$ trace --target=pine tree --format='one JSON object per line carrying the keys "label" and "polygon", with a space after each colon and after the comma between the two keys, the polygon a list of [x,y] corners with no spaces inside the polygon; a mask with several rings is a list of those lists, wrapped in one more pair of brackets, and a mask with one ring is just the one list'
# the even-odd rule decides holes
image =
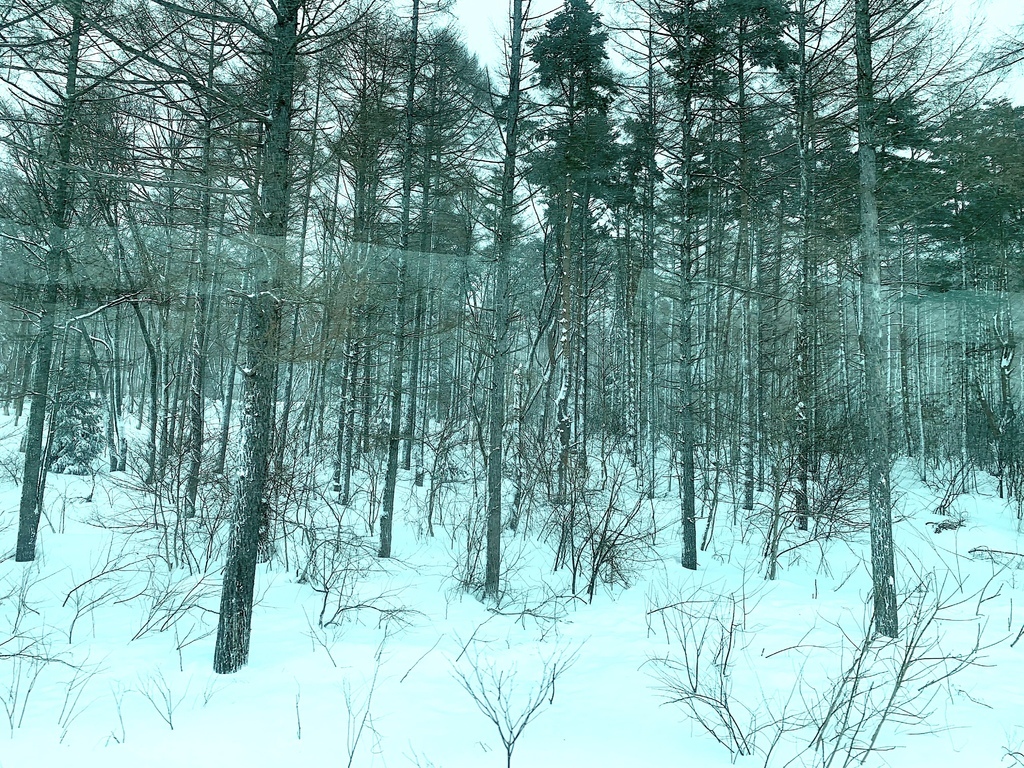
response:
{"label": "pine tree", "polygon": [[618,87],[605,50],[608,34],[587,0],[566,0],[561,11],[550,19],[532,44],[531,59],[537,64],[537,83],[549,99],[546,121],[535,136],[541,147],[530,156],[531,177],[545,189],[548,224],[555,247],[558,265],[558,318],[552,343],[557,352],[559,371],[554,405],[559,454],[557,470],[557,499],[565,500],[569,491],[570,465],[574,447],[579,461],[585,461],[588,295],[588,271],[593,223],[593,205],[610,191],[617,155],[610,111]]}

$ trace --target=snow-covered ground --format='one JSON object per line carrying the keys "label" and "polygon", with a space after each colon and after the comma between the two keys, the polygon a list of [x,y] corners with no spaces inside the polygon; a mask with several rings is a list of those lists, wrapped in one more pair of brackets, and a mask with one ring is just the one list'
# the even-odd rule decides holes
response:
{"label": "snow-covered ground", "polygon": [[[569,596],[566,572],[552,572],[553,549],[532,536],[507,536],[508,594],[497,609],[458,587],[465,535],[440,524],[433,539],[419,531],[422,506],[407,497],[424,491],[403,486],[392,561],[372,558],[372,538],[319,545],[319,564],[310,570],[306,553],[293,551],[259,568],[250,663],[234,676],[213,675],[211,665],[219,592],[219,569],[168,568],[168,547],[173,547],[173,518],[123,477],[84,478],[50,474],[37,563],[14,563],[18,490],[8,469],[0,469],[0,529],[5,557],[0,572],[0,768],[52,766],[409,766],[482,767],[507,764],[501,734],[480,707],[515,723],[530,705],[537,708],[515,742],[512,766],[624,766],[829,765],[954,766],[1024,765],[1024,639],[1014,644],[1024,624],[1024,556],[1016,511],[979,475],[979,491],[957,498],[950,513],[965,525],[936,535],[928,524],[941,496],[903,467],[896,473],[902,639],[865,645],[870,601],[867,532],[799,547],[781,556],[777,581],[765,581],[764,539],[723,501],[714,535],[696,573],[678,567],[677,500],[667,493],[643,512],[665,522],[646,561],[633,564],[630,585],[598,588],[592,603]],[[0,468],[17,467],[16,431],[7,419],[0,426]],[[782,548],[802,540],[794,531]]]}

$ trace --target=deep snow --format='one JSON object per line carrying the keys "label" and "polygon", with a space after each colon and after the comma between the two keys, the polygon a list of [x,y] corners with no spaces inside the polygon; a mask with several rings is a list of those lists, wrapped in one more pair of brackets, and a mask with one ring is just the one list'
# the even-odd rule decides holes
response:
{"label": "deep snow", "polygon": [[[393,560],[355,555],[351,566],[366,570],[345,583],[343,606],[356,605],[337,626],[317,626],[324,599],[302,575],[301,551],[259,568],[250,664],[234,676],[217,676],[210,671],[220,583],[216,563],[205,574],[167,566],[151,498],[132,488],[128,477],[50,475],[37,564],[13,563],[18,491],[8,471],[0,483],[0,529],[5,557],[0,572],[0,768],[52,766],[441,766],[448,768],[506,765],[500,736],[459,682],[459,673],[492,689],[501,678],[513,710],[543,688],[544,702],[515,745],[514,766],[633,766],[820,765],[855,732],[856,714],[838,728],[846,709],[836,712],[816,749],[810,746],[830,696],[854,662],[868,622],[867,534],[803,546],[782,557],[778,580],[766,582],[762,533],[728,521],[732,508],[723,500],[713,541],[695,574],[678,567],[678,503],[671,493],[655,500],[650,513],[664,522],[650,561],[637,565],[631,585],[599,588],[592,604],[569,596],[565,572],[551,572],[552,548],[530,536],[507,536],[508,594],[496,610],[460,588],[454,577],[464,541],[440,525],[434,539],[417,532],[421,504],[399,501]],[[914,699],[881,728],[866,766],[1006,766],[1024,763],[1023,641],[1012,645],[1024,622],[1024,555],[1015,507],[995,497],[993,483],[979,475],[979,491],[958,498],[951,512],[967,522],[960,529],[934,534],[928,524],[940,496],[901,465],[896,475],[898,567],[904,626],[919,606],[925,616],[938,598],[952,604],[924,629],[905,692]],[[666,690],[666,678],[686,668],[684,646],[692,663],[701,649],[699,692],[727,693],[736,736],[754,755],[732,756]],[[867,695],[880,706],[891,690],[891,663],[906,645],[871,646],[851,712],[863,711]],[[17,467],[16,431],[8,418],[0,426],[0,465]],[[696,704],[727,744],[731,740],[719,705]],[[730,663],[715,657],[723,627],[732,627]],[[559,659],[565,663],[551,690],[543,687],[542,670]],[[856,738],[863,741],[878,723],[870,717]],[[960,658],[970,665],[945,680]],[[401,493],[423,493],[407,482]]]}

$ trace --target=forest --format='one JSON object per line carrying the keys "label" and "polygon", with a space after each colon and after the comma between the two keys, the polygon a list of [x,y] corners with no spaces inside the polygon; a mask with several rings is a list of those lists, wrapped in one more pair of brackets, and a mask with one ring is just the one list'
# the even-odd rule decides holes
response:
{"label": "forest", "polygon": [[[993,94],[1024,58],[1024,41],[1010,33],[993,40],[949,24],[948,12],[919,0],[507,0],[500,61],[486,68],[446,0],[5,0],[0,8],[0,693],[13,736],[31,707],[35,681],[76,670],[63,696],[61,742],[92,670],[72,639],[77,620],[149,606],[135,638],[173,637],[178,669],[185,649],[219,676],[241,672],[258,644],[262,583],[276,573],[304,596],[309,633],[336,668],[347,625],[386,637],[425,608],[379,584],[409,571],[410,588],[468,598],[484,619],[560,626],[568,615],[615,603],[661,568],[682,582],[715,567],[742,568],[744,586],[838,577],[854,552],[863,636],[819,720],[781,717],[773,742],[730,708],[724,657],[740,624],[728,589],[716,594],[714,611],[689,613],[666,595],[645,610],[682,658],[660,658],[656,676],[722,754],[770,763],[792,733],[812,732],[800,765],[849,765],[883,754],[879,734],[899,717],[925,720],[899,696],[971,670],[988,646],[937,652],[945,611],[1010,599],[1005,625],[1014,645],[1013,598],[899,544],[899,526],[915,526],[923,543],[980,535],[956,551],[994,579],[1013,579],[1024,516],[1024,372],[1016,359],[1016,329],[1024,322],[1024,107]],[[517,740],[586,648],[565,646],[544,660],[540,683],[518,720],[488,653],[461,635],[451,674],[501,736],[498,754],[510,767]],[[380,734],[348,694],[348,765],[378,764]],[[57,647],[29,596],[34,579],[72,580],[54,589],[53,606],[76,606]],[[149,676],[135,687],[174,731],[171,678]],[[719,680],[697,675],[703,640],[717,632]],[[967,511],[982,505],[1010,539],[996,546]],[[446,563],[443,578],[413,563],[427,549]],[[1024,766],[1024,753],[1010,744],[1001,758]]]}

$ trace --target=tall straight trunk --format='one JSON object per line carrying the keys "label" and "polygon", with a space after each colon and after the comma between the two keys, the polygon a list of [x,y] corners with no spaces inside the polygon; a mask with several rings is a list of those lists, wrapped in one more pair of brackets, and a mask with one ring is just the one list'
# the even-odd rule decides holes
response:
{"label": "tall straight trunk", "polygon": [[[697,550],[695,495],[695,451],[697,432],[694,415],[695,393],[693,384],[692,301],[692,273],[696,251],[693,233],[693,175],[692,160],[695,118],[690,80],[685,80],[680,96],[682,112],[680,126],[680,196],[679,225],[682,230],[679,237],[680,251],[677,264],[678,298],[673,308],[675,337],[679,348],[676,363],[678,374],[678,424],[675,449],[679,459],[681,506],[682,544],[681,564],[685,569],[697,570]],[[689,67],[692,55],[692,0],[688,0],[684,6],[683,31],[684,38],[680,42],[684,76],[690,78]]]}
{"label": "tall straight trunk", "polygon": [[[300,322],[300,304],[296,301],[291,320],[291,330],[288,351],[288,359],[280,421],[275,449],[275,465],[279,472],[283,469],[286,445],[289,438],[289,425],[294,397],[295,361]],[[318,145],[319,130],[314,130],[311,134],[306,170],[307,178],[303,191],[296,286],[298,295],[302,294],[310,208],[315,175],[314,170]],[[319,125],[320,106],[323,77],[322,72],[318,72],[312,116],[313,126]]]}
{"label": "tall straight trunk", "polygon": [[854,418],[853,398],[856,388],[851,371],[850,359],[852,352],[849,348],[860,333],[858,318],[854,317],[854,333],[850,333],[850,306],[856,307],[859,295],[855,286],[851,290],[851,301],[847,302],[846,274],[843,268],[843,259],[838,259],[836,265],[836,278],[835,305],[837,306],[839,339],[836,346],[843,404],[847,418]]}
{"label": "tall straight trunk", "polygon": [[907,298],[906,285],[907,279],[906,268],[907,248],[905,231],[900,238],[899,275],[898,308],[898,331],[897,338],[898,344],[901,414],[901,430],[908,457],[913,457],[917,451],[912,432],[912,400],[910,366],[910,339],[906,306]]}
{"label": "tall straight trunk", "polygon": [[[165,399],[166,406],[164,412],[169,439],[162,445],[161,456],[161,478],[165,474],[167,465],[172,454],[178,455],[179,448],[184,442],[184,426],[187,419],[179,417],[186,388],[186,364],[189,357],[187,353],[192,333],[181,333],[175,351],[168,350],[165,355],[165,364],[167,369]],[[169,313],[164,313],[164,335],[168,328]]]}
{"label": "tall straight trunk", "polygon": [[580,207],[582,229],[580,243],[578,268],[577,315],[576,327],[578,332],[577,356],[576,360],[577,370],[573,395],[573,413],[575,421],[573,433],[577,454],[575,458],[580,467],[586,467],[588,462],[588,453],[587,446],[589,435],[589,379],[590,365],[589,346],[591,293],[589,259],[591,254],[590,235],[591,229],[590,212],[593,199],[588,181],[584,187]]}
{"label": "tall straight trunk", "polygon": [[347,406],[347,420],[345,433],[344,456],[344,471],[341,492],[341,500],[347,504],[351,497],[351,481],[353,470],[353,457],[355,441],[355,420],[358,403],[357,387],[359,366],[361,360],[365,361],[369,358],[362,353],[362,345],[361,341],[356,341],[352,353],[352,376]]}
{"label": "tall straight trunk", "polygon": [[752,511],[754,504],[755,476],[755,455],[757,448],[757,364],[755,358],[757,354],[757,311],[755,295],[756,263],[751,241],[751,200],[750,187],[752,182],[748,131],[749,113],[747,105],[746,61],[742,43],[737,58],[737,119],[739,135],[739,216],[737,265],[741,271],[745,289],[742,300],[741,345],[741,406],[740,425],[741,469],[743,476],[743,509]]}
{"label": "tall straight trunk", "polygon": [[[425,326],[425,314],[424,293],[430,283],[431,268],[428,261],[433,245],[433,230],[431,212],[432,181],[435,169],[434,146],[436,141],[434,123],[433,119],[427,125],[425,141],[426,152],[423,161],[422,190],[420,204],[420,243],[413,275],[415,290],[412,310],[413,322],[409,370],[409,382],[404,445],[402,461],[403,470],[411,471],[413,449],[417,439],[417,421],[420,398],[420,382]],[[438,98],[436,78],[429,85],[431,109],[435,109]],[[422,463],[417,470],[417,485],[422,477]],[[423,435],[419,440],[422,447]]]}
{"label": "tall straight trunk", "polygon": [[887,395],[885,389],[881,277],[881,251],[878,220],[875,133],[876,108],[874,97],[869,0],[855,0],[855,40],[857,67],[857,89],[860,226],[859,246],[862,271],[862,340],[864,357],[865,419],[867,430],[867,459],[872,571],[875,632],[894,639],[898,634],[898,626],[890,488],[890,456]]}
{"label": "tall straight trunk", "polygon": [[925,374],[926,369],[924,356],[925,330],[921,317],[920,304],[919,300],[914,306],[915,326],[914,355],[915,386],[914,393],[914,416],[919,458],[919,475],[923,483],[927,481],[928,471],[927,444],[924,423],[924,410],[923,406],[924,398]]}
{"label": "tall straight trunk", "polygon": [[679,361],[679,417],[678,450],[681,454],[680,466],[682,541],[681,563],[684,568],[697,570],[697,541],[695,495],[695,458],[696,428],[694,416],[695,400],[693,378],[692,311],[692,252],[689,241],[689,235],[684,235],[683,253],[678,263],[679,298],[677,313],[677,330],[680,348]]}
{"label": "tall straight trunk", "polygon": [[360,417],[360,432],[358,446],[358,453],[361,458],[370,451],[370,427],[373,402],[373,390],[374,370],[379,358],[375,358],[373,345],[366,344],[364,350],[365,360],[362,367],[363,373],[360,383],[361,394],[360,399],[361,410]]}
{"label": "tall straight trunk", "polygon": [[72,15],[72,26],[67,57],[63,99],[60,108],[60,121],[56,130],[55,182],[50,198],[51,206],[45,257],[45,282],[42,289],[39,326],[36,342],[36,358],[32,374],[32,388],[26,436],[18,531],[15,559],[20,563],[34,560],[43,496],[43,485],[46,469],[43,463],[44,430],[49,402],[48,394],[53,356],[55,319],[58,299],[60,271],[67,257],[67,232],[71,211],[71,149],[78,95],[78,66],[82,33],[81,0],[75,0],[68,9]]}
{"label": "tall straight trunk", "polygon": [[[970,462],[969,447],[970,411],[969,407],[970,389],[970,371],[971,367],[968,332],[968,309],[966,300],[961,300],[958,304],[958,317],[959,351],[958,370],[959,374],[956,400],[959,411],[959,467],[952,470],[954,474],[959,470],[960,483],[959,492],[966,492],[966,484],[967,468]],[[967,269],[968,253],[962,241],[960,248],[961,284],[962,295],[966,297],[968,289]]]}
{"label": "tall straight trunk", "polygon": [[[203,282],[207,274],[206,267],[200,266],[198,270],[201,278],[198,283],[194,297],[195,326],[192,335],[187,408],[189,425],[187,450],[188,462],[183,510],[183,517],[190,518],[196,515],[196,503],[202,466],[202,454],[205,431],[205,402],[204,397],[207,342],[210,314]],[[205,248],[208,244],[208,235],[200,234],[201,239],[207,241],[199,247]],[[200,261],[205,260],[206,255],[200,255]]]}
{"label": "tall straight trunk", "polygon": [[403,179],[401,203],[399,262],[396,277],[393,358],[391,362],[391,384],[387,462],[380,524],[378,557],[391,557],[393,522],[402,427],[402,393],[406,336],[407,262],[409,253],[413,163],[414,157],[413,139],[415,123],[415,97],[417,77],[420,12],[420,0],[412,0],[411,35],[404,110],[404,131],[402,151]]}
{"label": "tall straight trunk", "polygon": [[283,283],[283,269],[287,251],[288,204],[291,169],[289,153],[300,12],[304,0],[283,0],[276,5],[276,22],[269,41],[268,100],[268,123],[265,129],[261,174],[260,209],[255,225],[258,253],[253,294],[248,299],[247,361],[244,372],[245,390],[242,443],[242,468],[235,486],[213,666],[216,673],[233,673],[248,661],[256,566],[261,549],[265,552],[269,546],[270,524],[266,495],[273,436],[281,306],[279,296]]}
{"label": "tall straight trunk", "polygon": [[349,504],[351,493],[351,479],[353,468],[353,448],[355,440],[355,415],[358,402],[357,388],[360,362],[363,356],[360,339],[346,341],[345,347],[345,370],[342,386],[336,447],[336,468],[334,478],[334,491],[340,494],[339,499],[341,504],[345,505]]}
{"label": "tall straight trunk", "polygon": [[998,363],[999,397],[998,427],[997,434],[997,472],[1000,498],[1007,498],[1012,494],[1016,484],[1010,475],[1014,472],[1012,453],[1014,449],[1016,415],[1012,392],[1012,371],[1015,359],[1015,343],[1012,323],[1013,319],[1011,310],[1006,302],[1005,289],[1001,289],[1004,306],[994,320],[994,331],[1000,343],[1001,351]]}
{"label": "tall straight trunk", "polygon": [[[652,441],[654,433],[650,406],[653,395],[653,379],[648,368],[650,336],[650,302],[641,298],[644,281],[644,270],[650,269],[653,264],[656,186],[655,172],[657,168],[656,147],[652,140],[649,153],[645,160],[648,169],[643,183],[640,249],[639,260],[627,249],[625,304],[629,396],[625,404],[628,429],[631,431],[633,460],[640,492],[652,498],[655,472]],[[648,13],[648,33],[646,43],[646,117],[653,132],[657,113],[657,94],[653,45],[653,17]]]}
{"label": "tall straight trunk", "polygon": [[[208,293],[213,287],[206,285],[210,278],[209,256],[210,252],[210,230],[212,222],[213,144],[212,107],[212,95],[206,99],[202,141],[201,158],[204,183],[201,195],[196,270],[196,287],[194,295],[194,325],[191,343],[191,361],[189,377],[188,406],[189,431],[187,449],[188,461],[183,516],[188,519],[195,516],[205,433],[205,386],[207,343],[212,314],[209,310]],[[215,37],[211,31],[207,56],[207,86],[212,92],[215,70]]]}
{"label": "tall straight trunk", "polygon": [[245,302],[240,302],[238,309],[227,378],[227,385],[224,400],[222,419],[217,457],[214,469],[215,474],[223,474],[225,466],[227,449],[230,435],[231,418],[233,407],[237,368],[240,352],[240,346],[244,325],[246,307]]}
{"label": "tall straight trunk", "polygon": [[499,226],[496,235],[495,259],[494,320],[488,432],[486,558],[484,592],[486,598],[497,599],[500,588],[501,554],[503,447],[506,413],[506,381],[510,351],[510,265],[514,228],[516,169],[518,156],[520,95],[523,45],[523,0],[511,0],[511,34],[509,54],[509,90],[504,128],[505,146],[502,170]]}
{"label": "tall straight trunk", "polygon": [[[159,392],[160,386],[160,367],[159,352],[150,332],[150,327],[138,302],[134,301],[130,303],[138,322],[139,331],[144,343],[148,365],[148,393],[150,404],[148,430],[147,455],[147,476],[144,482],[148,485],[155,483],[157,472],[157,456],[160,402]],[[140,425],[146,399],[143,394],[140,398]]]}
{"label": "tall straight trunk", "polygon": [[346,335],[342,353],[343,361],[337,427],[335,438],[335,463],[332,481],[334,493],[341,493],[341,479],[347,420],[348,400],[354,385],[353,381],[355,372],[352,351],[352,342],[349,331]]}
{"label": "tall straight trunk", "polygon": [[800,241],[799,245],[795,342],[795,399],[794,414],[796,430],[796,484],[794,499],[797,529],[807,531],[809,514],[808,483],[811,460],[811,414],[813,399],[811,373],[811,352],[813,341],[811,283],[813,278],[811,244],[812,233],[811,226],[813,185],[812,176],[814,167],[812,125],[814,112],[809,83],[807,27],[807,0],[801,0],[797,13],[799,70],[796,104],[798,135]]}
{"label": "tall straight trunk", "polygon": [[387,458],[384,493],[380,518],[379,545],[378,556],[382,558],[391,557],[393,522],[401,440],[402,408],[402,394],[406,337],[405,328],[406,323],[405,268],[401,263],[398,270],[398,292],[396,296],[393,323],[395,331],[392,350],[391,373],[391,385],[389,393],[389,425]]}
{"label": "tall straight trunk", "polygon": [[219,621],[214,657],[214,672],[221,674],[232,673],[245,664],[248,658],[256,569],[261,528],[266,525],[264,496],[271,450],[271,439],[274,408],[274,377],[277,360],[277,337],[281,309],[270,292],[260,292],[249,300],[246,340],[246,362],[243,374],[245,388],[242,433],[241,470],[236,484],[232,508],[227,561],[224,569]]}
{"label": "tall straight trunk", "polygon": [[[409,356],[409,381],[404,433],[404,444],[401,463],[404,470],[409,471],[412,467],[413,448],[417,441],[417,423],[421,394],[419,390],[423,359],[422,353],[425,328],[425,307],[423,296],[429,282],[430,268],[422,262],[427,257],[425,248],[417,257],[417,263],[413,276],[414,292],[412,309],[411,349]],[[422,434],[419,439],[421,445],[423,440]],[[418,476],[422,467],[418,467]]]}
{"label": "tall straight trunk", "polygon": [[559,455],[557,471],[557,499],[561,504],[567,500],[572,436],[572,416],[570,408],[571,394],[574,390],[573,374],[574,370],[574,352],[577,342],[574,326],[573,306],[575,274],[571,232],[573,224],[574,198],[571,175],[567,174],[564,195],[565,212],[559,240],[559,272],[560,288],[559,295],[560,305],[558,322],[554,330],[557,336],[554,346],[560,353],[560,380],[555,409],[556,431],[559,442]]}

